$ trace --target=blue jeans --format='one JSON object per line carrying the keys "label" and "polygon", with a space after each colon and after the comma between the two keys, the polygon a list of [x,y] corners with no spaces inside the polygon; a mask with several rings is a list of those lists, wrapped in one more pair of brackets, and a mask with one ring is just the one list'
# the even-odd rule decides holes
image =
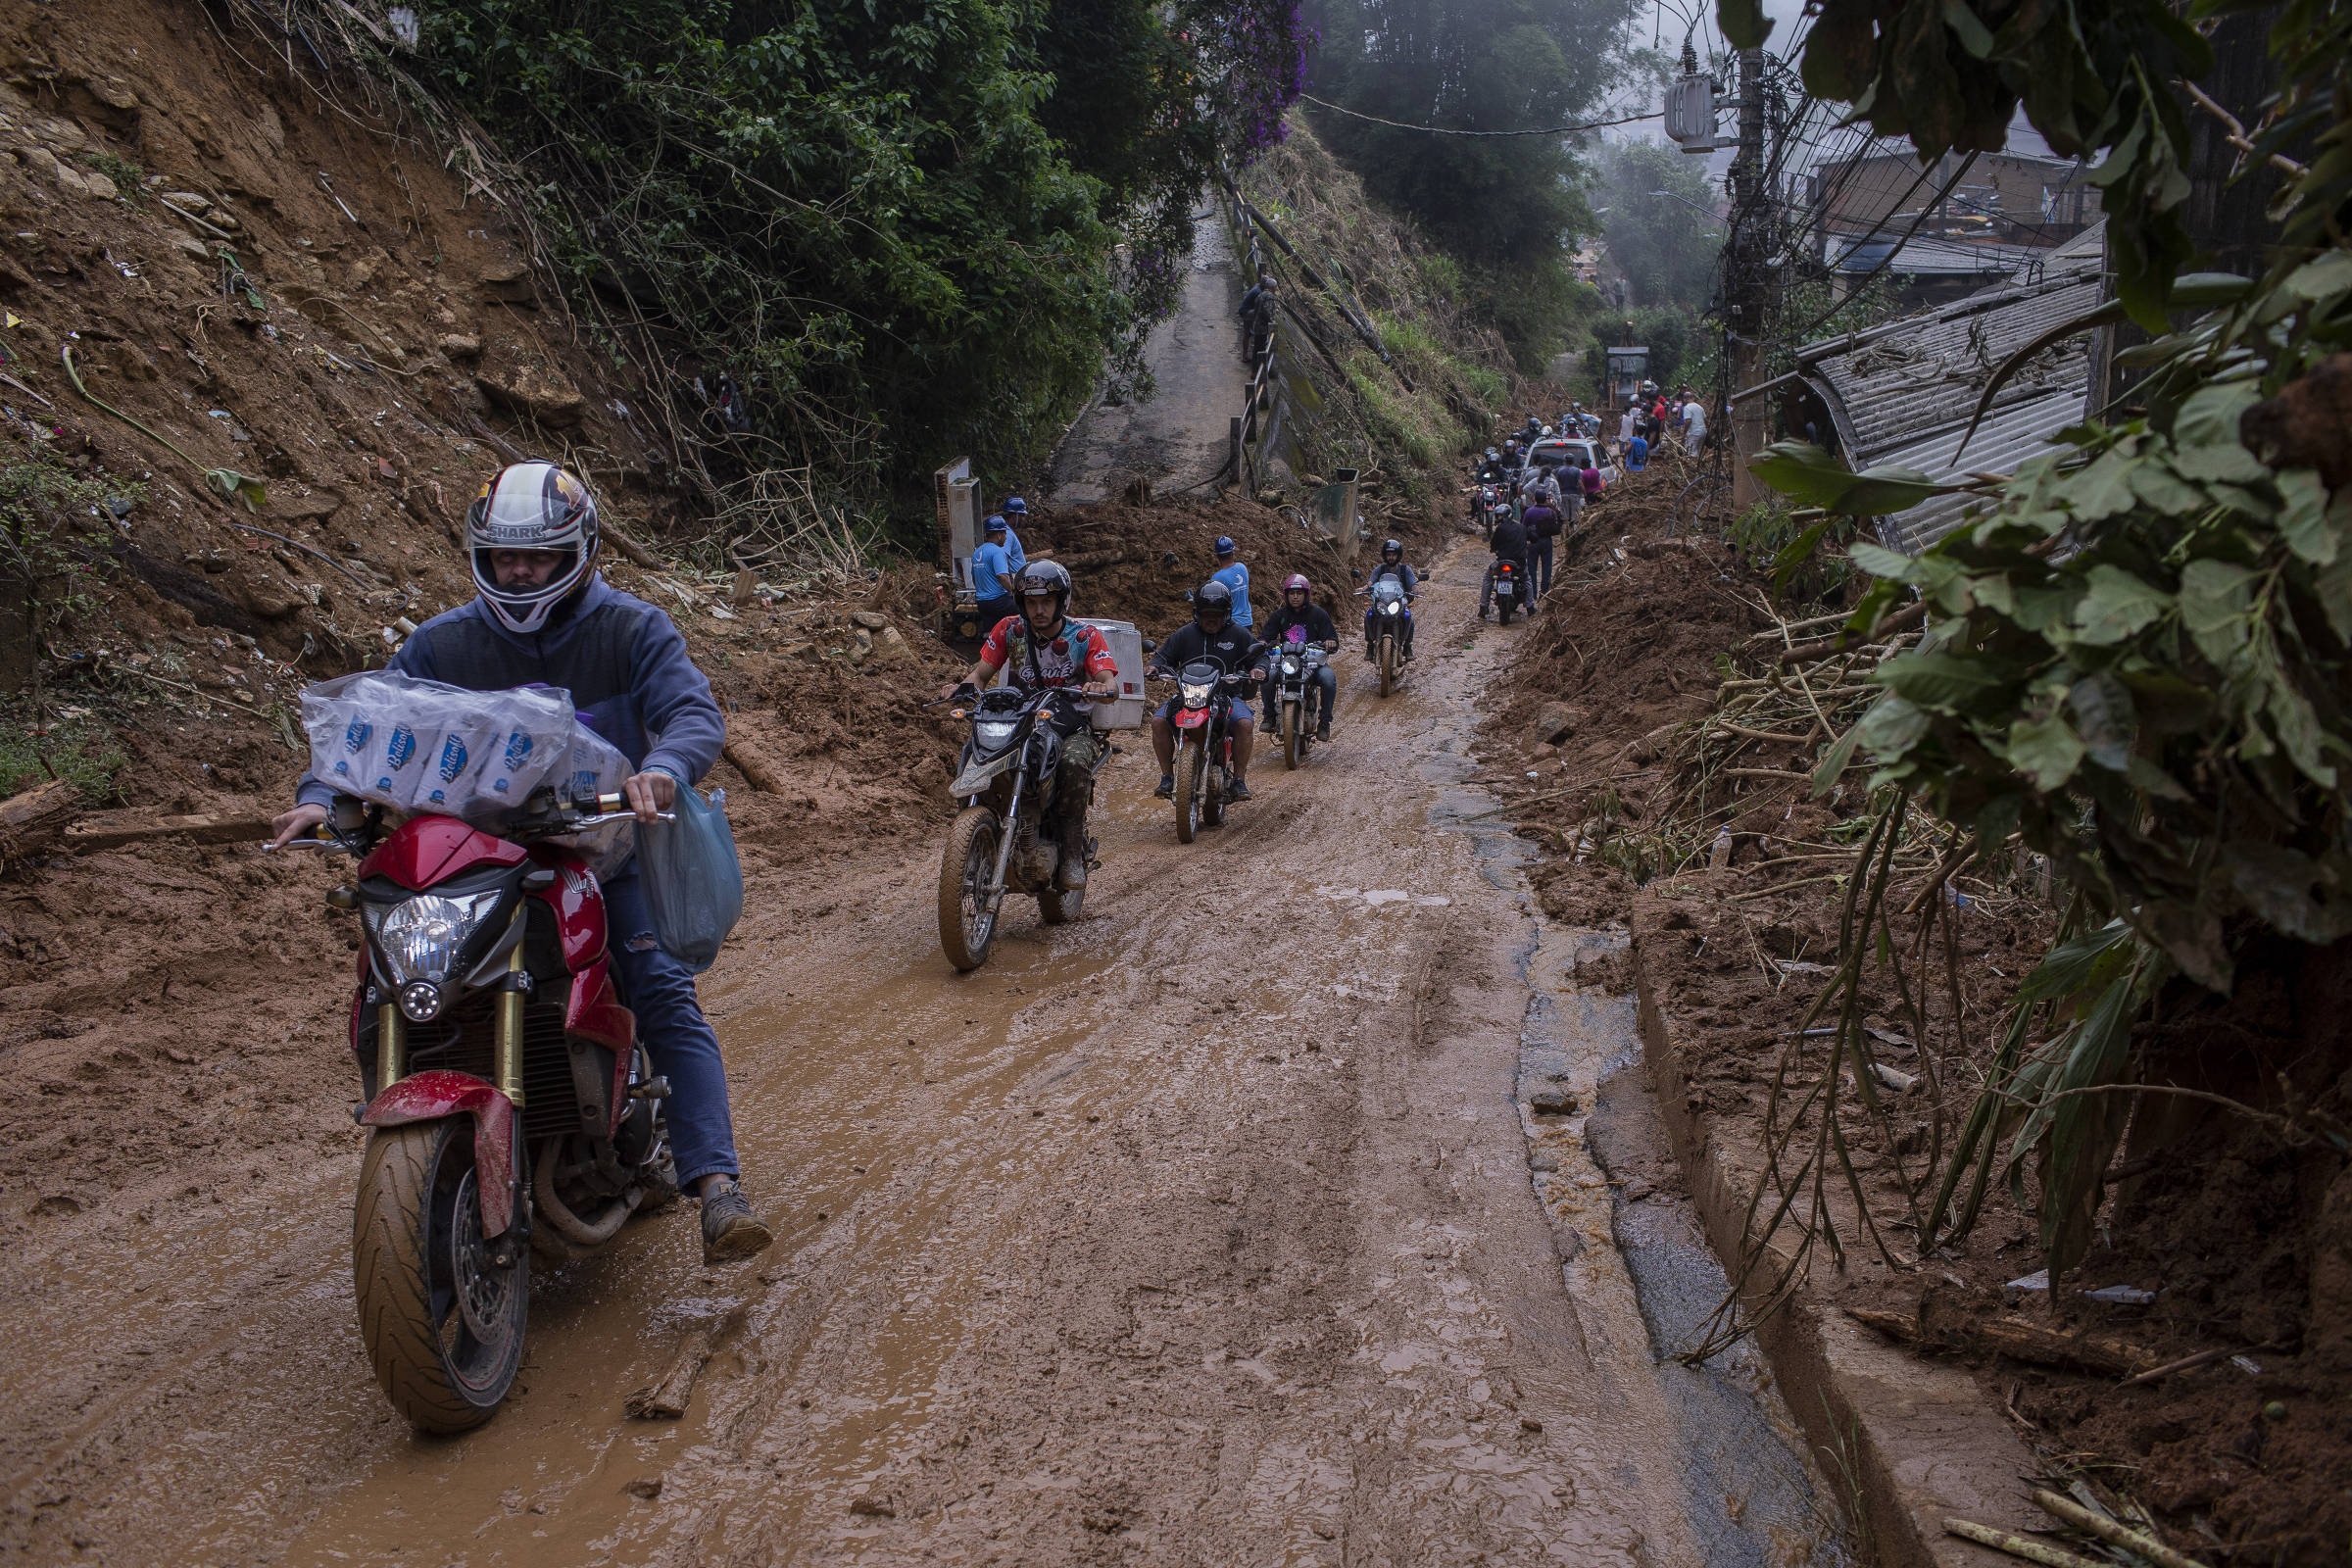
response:
{"label": "blue jeans", "polygon": [[739,1174],[720,1047],[699,1004],[695,977],[686,964],[660,947],[636,867],[632,864],[615,880],[603,883],[609,926],[609,948],[622,1001],[632,1010],[655,1072],[669,1079],[671,1094],[662,1106],[681,1187],[691,1195],[702,1176]]}
{"label": "blue jeans", "polygon": [[1539,536],[1531,541],[1531,573],[1535,593],[1540,594],[1547,592],[1551,582],[1553,565],[1554,540],[1551,536]]}

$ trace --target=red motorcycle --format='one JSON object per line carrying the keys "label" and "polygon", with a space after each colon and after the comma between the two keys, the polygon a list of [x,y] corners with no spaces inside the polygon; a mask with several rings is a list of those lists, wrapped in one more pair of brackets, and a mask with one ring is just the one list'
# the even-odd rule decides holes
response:
{"label": "red motorcycle", "polygon": [[660,1107],[668,1084],[651,1075],[607,956],[608,923],[601,886],[580,852],[550,841],[629,815],[619,794],[569,801],[540,790],[503,837],[444,815],[417,815],[386,831],[381,808],[339,797],[324,838],[295,841],[358,856],[356,884],[330,890],[329,906],[359,913],[366,937],[348,1027],[366,1099],[354,1115],[369,1132],[354,1217],[354,1272],[362,1340],[390,1402],[419,1430],[452,1434],[486,1422],[509,1391],[522,1359],[532,1251],[551,1263],[585,1255],[609,1242],[632,1213],[666,1206],[678,1191]]}

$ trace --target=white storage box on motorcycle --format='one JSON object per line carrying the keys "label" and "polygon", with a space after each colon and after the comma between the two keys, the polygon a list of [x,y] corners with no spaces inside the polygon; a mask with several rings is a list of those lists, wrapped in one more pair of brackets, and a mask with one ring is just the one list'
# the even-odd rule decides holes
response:
{"label": "white storage box on motorcycle", "polygon": [[1133,623],[1120,620],[1072,617],[1102,633],[1117,662],[1118,700],[1093,704],[1092,720],[1096,728],[1106,730],[1140,728],[1145,721],[1144,658],[1141,633]]}

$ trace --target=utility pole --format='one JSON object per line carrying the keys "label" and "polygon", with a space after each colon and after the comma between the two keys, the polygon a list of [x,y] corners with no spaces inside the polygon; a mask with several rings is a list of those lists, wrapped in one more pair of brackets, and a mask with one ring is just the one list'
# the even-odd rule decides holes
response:
{"label": "utility pole", "polygon": [[[1769,286],[1766,265],[1772,249],[1765,187],[1766,92],[1763,50],[1749,49],[1740,52],[1740,129],[1737,157],[1731,172],[1734,203],[1725,298],[1726,358],[1732,389],[1744,389],[1761,379],[1762,341]],[[1759,500],[1760,488],[1746,467],[1747,461],[1762,450],[1767,423],[1767,399],[1749,398],[1729,408],[1734,507],[1742,510]]]}

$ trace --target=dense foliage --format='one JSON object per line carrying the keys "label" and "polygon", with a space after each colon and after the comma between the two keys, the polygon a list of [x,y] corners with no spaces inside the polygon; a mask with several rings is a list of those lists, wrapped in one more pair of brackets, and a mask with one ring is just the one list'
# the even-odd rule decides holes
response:
{"label": "dense foliage", "polygon": [[[1517,130],[1572,123],[1619,81],[1628,62],[1619,41],[1639,7],[1634,0],[1322,0],[1311,12],[1323,41],[1316,65],[1317,96],[1404,125],[1475,130]],[[1442,248],[1461,259],[1485,311],[1506,334],[1524,367],[1534,368],[1567,345],[1571,325],[1600,308],[1598,296],[1574,280],[1569,261],[1579,240],[1597,231],[1569,141],[1559,138],[1435,135],[1318,111],[1316,129],[1364,179],[1371,194],[1413,215]]]}
{"label": "dense foliage", "polygon": [[[1852,561],[1881,579],[1852,620],[1861,629],[1916,591],[1928,612],[1928,635],[1875,677],[1888,690],[1823,765],[1828,778],[1859,746],[1880,761],[1879,780],[1921,797],[1991,854],[2013,836],[2062,868],[2077,900],[2066,941],[2028,986],[1987,1088],[1944,1175],[1943,1203],[1970,1178],[1980,1194],[2004,1137],[2011,1175],[2037,1164],[2043,1241],[2057,1268],[2082,1255],[2144,1056],[2132,1026],[2173,974],[2227,994],[2246,955],[2281,941],[2318,948],[2352,933],[2352,833],[2343,785],[2352,744],[2352,255],[2346,241],[2352,131],[2337,81],[2352,30],[2346,0],[2297,0],[2272,34],[2282,81],[2250,139],[2260,157],[2308,144],[2319,156],[2290,169],[2273,268],[2258,283],[2174,278],[2164,203],[2122,212],[2119,291],[2133,315],[2217,295],[2236,302],[2127,356],[2149,374],[2127,409],[2068,431],[2063,447],[1999,476],[1938,486],[1908,470],[1846,474],[1812,447],[1781,446],[1757,465],[1767,481],[1835,514],[1887,514],[1955,487],[1985,496],[1981,513],[1916,559],[1856,545]],[[1994,109],[2019,92],[2044,134],[2085,137],[2108,152],[2098,174],[2112,194],[2172,189],[2178,106],[2151,85],[2198,52],[2168,13],[2079,1],[2032,9],[2034,24],[2073,39],[2011,67],[2008,46],[1964,49],[1959,80],[1983,84]],[[1936,84],[1884,75],[1856,114],[1914,130],[1945,125]],[[1953,4],[1900,8],[1891,36],[1909,39],[1969,13]],[[2079,44],[2124,50],[2087,79]],[[2291,1132],[2341,1144],[2340,1135],[2288,1117]],[[1932,1247],[1943,1204],[1921,1239]]]}
{"label": "dense foliage", "polygon": [[718,0],[461,0],[429,11],[425,54],[441,89],[518,154],[553,257],[616,351],[656,361],[673,398],[694,373],[731,373],[783,462],[814,456],[851,484],[904,481],[953,453],[969,452],[1000,472],[1034,460],[1115,348],[1132,376],[1143,330],[1171,305],[1190,233],[1186,203],[1210,183],[1219,165],[1267,144],[1299,84],[1306,39],[1289,0],[890,0],[854,7]]}

